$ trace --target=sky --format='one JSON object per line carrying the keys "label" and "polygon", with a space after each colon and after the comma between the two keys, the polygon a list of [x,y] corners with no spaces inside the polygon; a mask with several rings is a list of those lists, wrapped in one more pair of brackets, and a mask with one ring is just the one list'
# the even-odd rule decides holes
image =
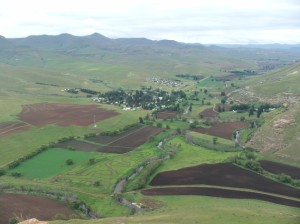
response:
{"label": "sky", "polygon": [[10,38],[15,37],[25,37],[31,35],[39,35],[43,34],[56,35],[63,33],[68,33],[79,36],[85,36],[96,32],[111,38],[120,38],[143,37],[154,40],[166,39],[189,43],[216,44],[264,44],[271,43],[300,44],[300,0],[294,0],[167,0],[50,0],[0,0],[0,35]]}

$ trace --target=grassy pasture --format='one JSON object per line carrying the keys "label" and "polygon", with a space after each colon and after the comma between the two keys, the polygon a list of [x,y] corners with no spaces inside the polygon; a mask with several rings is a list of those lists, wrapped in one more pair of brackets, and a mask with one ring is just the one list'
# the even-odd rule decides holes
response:
{"label": "grassy pasture", "polygon": [[237,152],[219,152],[206,149],[201,147],[195,146],[189,144],[181,137],[176,137],[172,139],[166,144],[180,144],[181,146],[181,150],[180,148],[176,155],[169,160],[165,161],[159,168],[156,173],[160,173],[158,172],[173,170],[200,164],[205,163],[216,163],[224,161],[230,157],[237,154],[235,153]]}
{"label": "grassy pasture", "polygon": [[204,79],[199,81],[197,84],[197,87],[223,87],[224,85],[225,84],[221,81],[216,81],[216,80],[209,77],[208,77]]}
{"label": "grassy pasture", "polygon": [[[24,162],[19,166],[9,171],[8,173],[16,172],[20,172],[22,175],[22,177],[29,178],[48,178],[56,175],[60,173],[71,169],[77,166],[79,166],[85,163],[88,163],[89,158],[93,158],[96,153],[77,151],[72,151],[64,149],[53,148],[47,150],[44,152],[39,154],[31,159]],[[68,165],[64,162],[68,159],[72,159],[75,163],[72,165]]]}

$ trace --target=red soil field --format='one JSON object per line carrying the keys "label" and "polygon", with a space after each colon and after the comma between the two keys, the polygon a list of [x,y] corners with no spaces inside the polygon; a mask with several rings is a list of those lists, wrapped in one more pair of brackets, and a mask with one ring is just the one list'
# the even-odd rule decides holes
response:
{"label": "red soil field", "polygon": [[132,134],[134,132],[138,131],[142,129],[140,126],[136,126],[138,127],[134,127],[119,134],[111,136],[100,136],[102,135],[92,137],[88,137],[86,140],[102,144],[108,144],[117,140],[128,135]]}
{"label": "red soil field", "polygon": [[71,147],[82,151],[96,151],[101,147],[90,143],[85,142],[76,140],[70,140],[68,141],[59,143],[54,146],[60,148],[65,148],[67,149]]}
{"label": "red soil field", "polygon": [[296,207],[300,207],[300,202],[298,201],[291,200],[270,195],[263,194],[252,192],[248,192],[224,189],[213,188],[203,187],[168,187],[164,188],[155,188],[143,190],[142,193],[145,195],[153,196],[164,195],[198,195],[218,197],[225,198],[251,199],[256,199],[270,202],[278,204]]}
{"label": "red soil field", "polygon": [[23,131],[30,129],[32,126],[28,124],[21,122],[3,122],[5,123],[0,123],[0,137],[2,136],[6,136],[12,134]]}
{"label": "red soil field", "polygon": [[216,117],[218,114],[218,112],[216,112],[212,109],[214,108],[209,108],[207,109],[203,110],[205,111],[200,112],[200,115],[203,115],[205,117]]}
{"label": "red soil field", "polygon": [[109,146],[113,146],[130,147],[135,148],[143,144],[148,141],[148,139],[152,136],[159,134],[163,129],[154,127],[145,127],[145,128],[126,136],[110,144]]}
{"label": "red soil field", "polygon": [[260,163],[263,169],[267,171],[275,174],[279,174],[283,173],[287,175],[288,175],[294,179],[300,179],[300,168],[291,166],[285,164],[269,161],[265,160],[261,160]]}
{"label": "red soil field", "polygon": [[47,103],[38,103],[40,104],[24,105],[22,107],[22,112],[18,115],[19,119],[23,121],[31,124],[37,126],[43,126],[51,124],[54,124],[62,126],[76,125],[79,126],[87,126],[93,124],[95,119],[96,122],[104,120],[115,116],[119,114],[118,112],[111,110],[100,109],[98,105],[83,105],[69,104]]}
{"label": "red soil field", "polygon": [[175,118],[177,114],[177,112],[175,111],[165,111],[163,112],[158,112],[157,115],[157,119],[166,119]]}
{"label": "red soil field", "polygon": [[199,132],[201,133],[219,137],[231,140],[232,138],[232,133],[237,130],[239,129],[243,129],[248,127],[248,123],[246,122],[241,121],[237,121],[235,122],[229,122],[219,123],[213,124],[213,126],[209,128],[206,128],[200,127],[192,129],[192,131]]}
{"label": "red soil field", "polygon": [[207,164],[191,167],[181,169],[173,171],[164,172],[157,174],[151,182],[150,185],[154,186],[175,185],[193,185],[200,184],[220,186],[240,188],[250,189],[282,195],[298,198],[300,198],[300,190],[272,180],[262,176],[250,171],[246,170],[236,166],[229,163],[221,163],[217,164]]}
{"label": "red soil field", "polygon": [[53,220],[56,214],[63,214],[67,217],[74,213],[69,209],[58,202],[47,198],[36,196],[30,195],[12,194],[2,193],[0,196],[0,224],[7,224],[9,219],[16,216],[21,217],[27,219],[32,218],[36,218],[40,220],[48,221]]}

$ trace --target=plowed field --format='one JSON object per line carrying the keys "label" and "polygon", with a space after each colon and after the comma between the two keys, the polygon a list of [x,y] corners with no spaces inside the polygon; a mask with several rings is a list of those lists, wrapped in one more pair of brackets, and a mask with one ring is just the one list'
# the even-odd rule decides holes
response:
{"label": "plowed field", "polygon": [[209,128],[206,128],[200,127],[192,129],[193,131],[203,133],[201,134],[206,134],[219,137],[228,139],[232,139],[232,136],[233,132],[239,129],[247,128],[248,127],[248,123],[247,122],[237,121],[235,122],[229,122],[219,123],[213,124],[213,126]]}
{"label": "plowed field", "polygon": [[31,195],[11,194],[2,193],[0,196],[0,224],[7,224],[9,219],[16,216],[25,218],[26,219],[32,218],[36,218],[40,220],[53,220],[56,214],[63,214],[68,218],[73,212],[69,209],[58,202],[47,198],[36,196]]}
{"label": "plowed field", "polygon": [[270,161],[262,160],[264,161],[260,161],[260,163],[263,169],[267,171],[275,174],[279,174],[283,173],[290,176],[294,179],[300,179],[300,168],[291,166],[284,164]]}
{"label": "plowed field", "polygon": [[201,184],[219,186],[231,187],[249,189],[282,195],[298,198],[300,198],[300,190],[272,180],[247,170],[238,167],[229,163],[222,163],[218,164],[207,164],[191,167],[181,169],[173,171],[164,172],[157,174],[151,182],[150,185],[154,186],[175,185],[192,185]]}
{"label": "plowed field", "polygon": [[157,119],[166,119],[175,118],[177,114],[177,112],[175,111],[165,111],[163,112],[158,112],[157,115]]}
{"label": "plowed field", "polygon": [[47,103],[38,103],[40,104],[24,105],[22,107],[22,112],[18,115],[19,119],[35,126],[43,126],[51,124],[54,124],[62,126],[68,126],[72,125],[83,126],[87,126],[99,121],[107,119],[115,116],[119,114],[118,112],[111,110],[107,110],[99,108],[98,105],[81,105],[69,104]]}
{"label": "plowed field", "polygon": [[164,195],[200,195],[217,197],[226,198],[252,199],[255,199],[267,201],[278,204],[296,207],[300,207],[300,202],[283,198],[277,197],[270,195],[262,194],[254,192],[247,192],[235,190],[222,189],[214,188],[210,188],[204,187],[206,188],[198,187],[168,187],[164,188],[155,188],[143,190],[142,193],[145,195],[153,196]]}

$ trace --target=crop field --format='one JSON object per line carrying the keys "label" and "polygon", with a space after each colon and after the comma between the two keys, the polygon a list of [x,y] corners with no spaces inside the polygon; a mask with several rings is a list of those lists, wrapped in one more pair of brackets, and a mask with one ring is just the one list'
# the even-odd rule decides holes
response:
{"label": "crop field", "polygon": [[94,144],[90,144],[92,143],[76,140],[67,140],[69,141],[61,142],[55,145],[55,147],[68,149],[72,148],[77,149],[83,151],[97,151],[100,147],[101,146]]}
{"label": "crop field", "polygon": [[[57,147],[67,148],[67,149],[71,147],[77,149],[84,151],[95,151],[109,153],[120,153],[118,154],[126,153],[132,150],[148,141],[150,137],[159,134],[162,130],[161,128],[151,127],[136,128],[138,127],[125,131],[119,134],[111,136],[97,136],[86,138],[90,141],[86,142],[78,140],[71,140],[64,142],[56,144]],[[100,144],[107,144],[104,146],[98,145]]]}
{"label": "crop field", "polygon": [[293,178],[294,179],[300,179],[300,168],[276,162],[264,160],[260,160],[262,161],[259,161],[263,169],[269,172],[276,174],[281,174],[283,173]]}
{"label": "crop field", "polygon": [[200,111],[200,115],[204,116],[205,117],[217,117],[218,116],[218,112],[214,111],[213,108],[210,108],[206,109],[201,112]]}
{"label": "crop field", "polygon": [[95,122],[101,121],[118,115],[117,111],[112,111],[98,108],[98,105],[80,105],[45,103],[40,103],[42,104],[24,105],[21,114],[18,115],[19,119],[27,123],[37,126],[43,126],[51,124],[54,124],[62,126],[76,125],[81,126],[87,126],[92,124]]}
{"label": "crop field", "polygon": [[158,173],[149,184],[152,186],[185,185],[196,185],[201,184],[218,186],[240,188],[256,190],[265,192],[287,196],[296,198],[300,198],[300,190],[269,179],[244,169],[238,167],[229,163],[222,163],[218,164],[205,164],[197,166],[185,168],[179,170],[171,171],[167,171],[162,173]]}
{"label": "crop field", "polygon": [[215,188],[199,187],[166,187],[162,188],[154,188],[143,190],[142,193],[149,196],[168,195],[197,195],[217,197],[228,198],[250,199],[254,199],[266,201],[278,204],[296,207],[300,208],[300,201],[296,201],[264,194],[253,192],[248,192],[236,190],[222,189]]}
{"label": "crop field", "polygon": [[[9,171],[10,173],[15,172],[20,172],[23,178],[48,178],[56,175],[60,173],[71,169],[75,167],[83,164],[87,164],[89,159],[90,158],[94,157],[94,153],[83,152],[79,151],[73,151],[62,149],[57,148],[53,148],[47,150],[32,158],[24,162],[17,167]],[[65,161],[68,159],[72,159],[74,163],[73,165],[67,165]]]}
{"label": "crop field", "polygon": [[157,115],[157,119],[166,119],[175,118],[177,114],[177,112],[175,111],[165,111],[163,112],[158,112]]}
{"label": "crop field", "polygon": [[201,133],[219,137],[227,139],[232,139],[232,135],[234,131],[241,129],[247,128],[249,123],[241,121],[237,121],[235,122],[230,122],[216,123],[211,126],[213,127],[207,128],[200,127],[196,128],[193,128],[192,131],[199,132]]}
{"label": "crop field", "polygon": [[3,136],[19,132],[27,130],[31,128],[32,126],[28,124],[21,122],[2,122],[4,123],[0,123],[0,137]]}
{"label": "crop field", "polygon": [[7,193],[0,193],[0,224],[7,224],[10,218],[14,217],[30,219],[28,218],[36,218],[40,220],[53,220],[57,214],[62,214],[66,217],[70,217],[70,215],[75,214],[74,212],[65,206],[58,202],[50,199],[38,196]]}

